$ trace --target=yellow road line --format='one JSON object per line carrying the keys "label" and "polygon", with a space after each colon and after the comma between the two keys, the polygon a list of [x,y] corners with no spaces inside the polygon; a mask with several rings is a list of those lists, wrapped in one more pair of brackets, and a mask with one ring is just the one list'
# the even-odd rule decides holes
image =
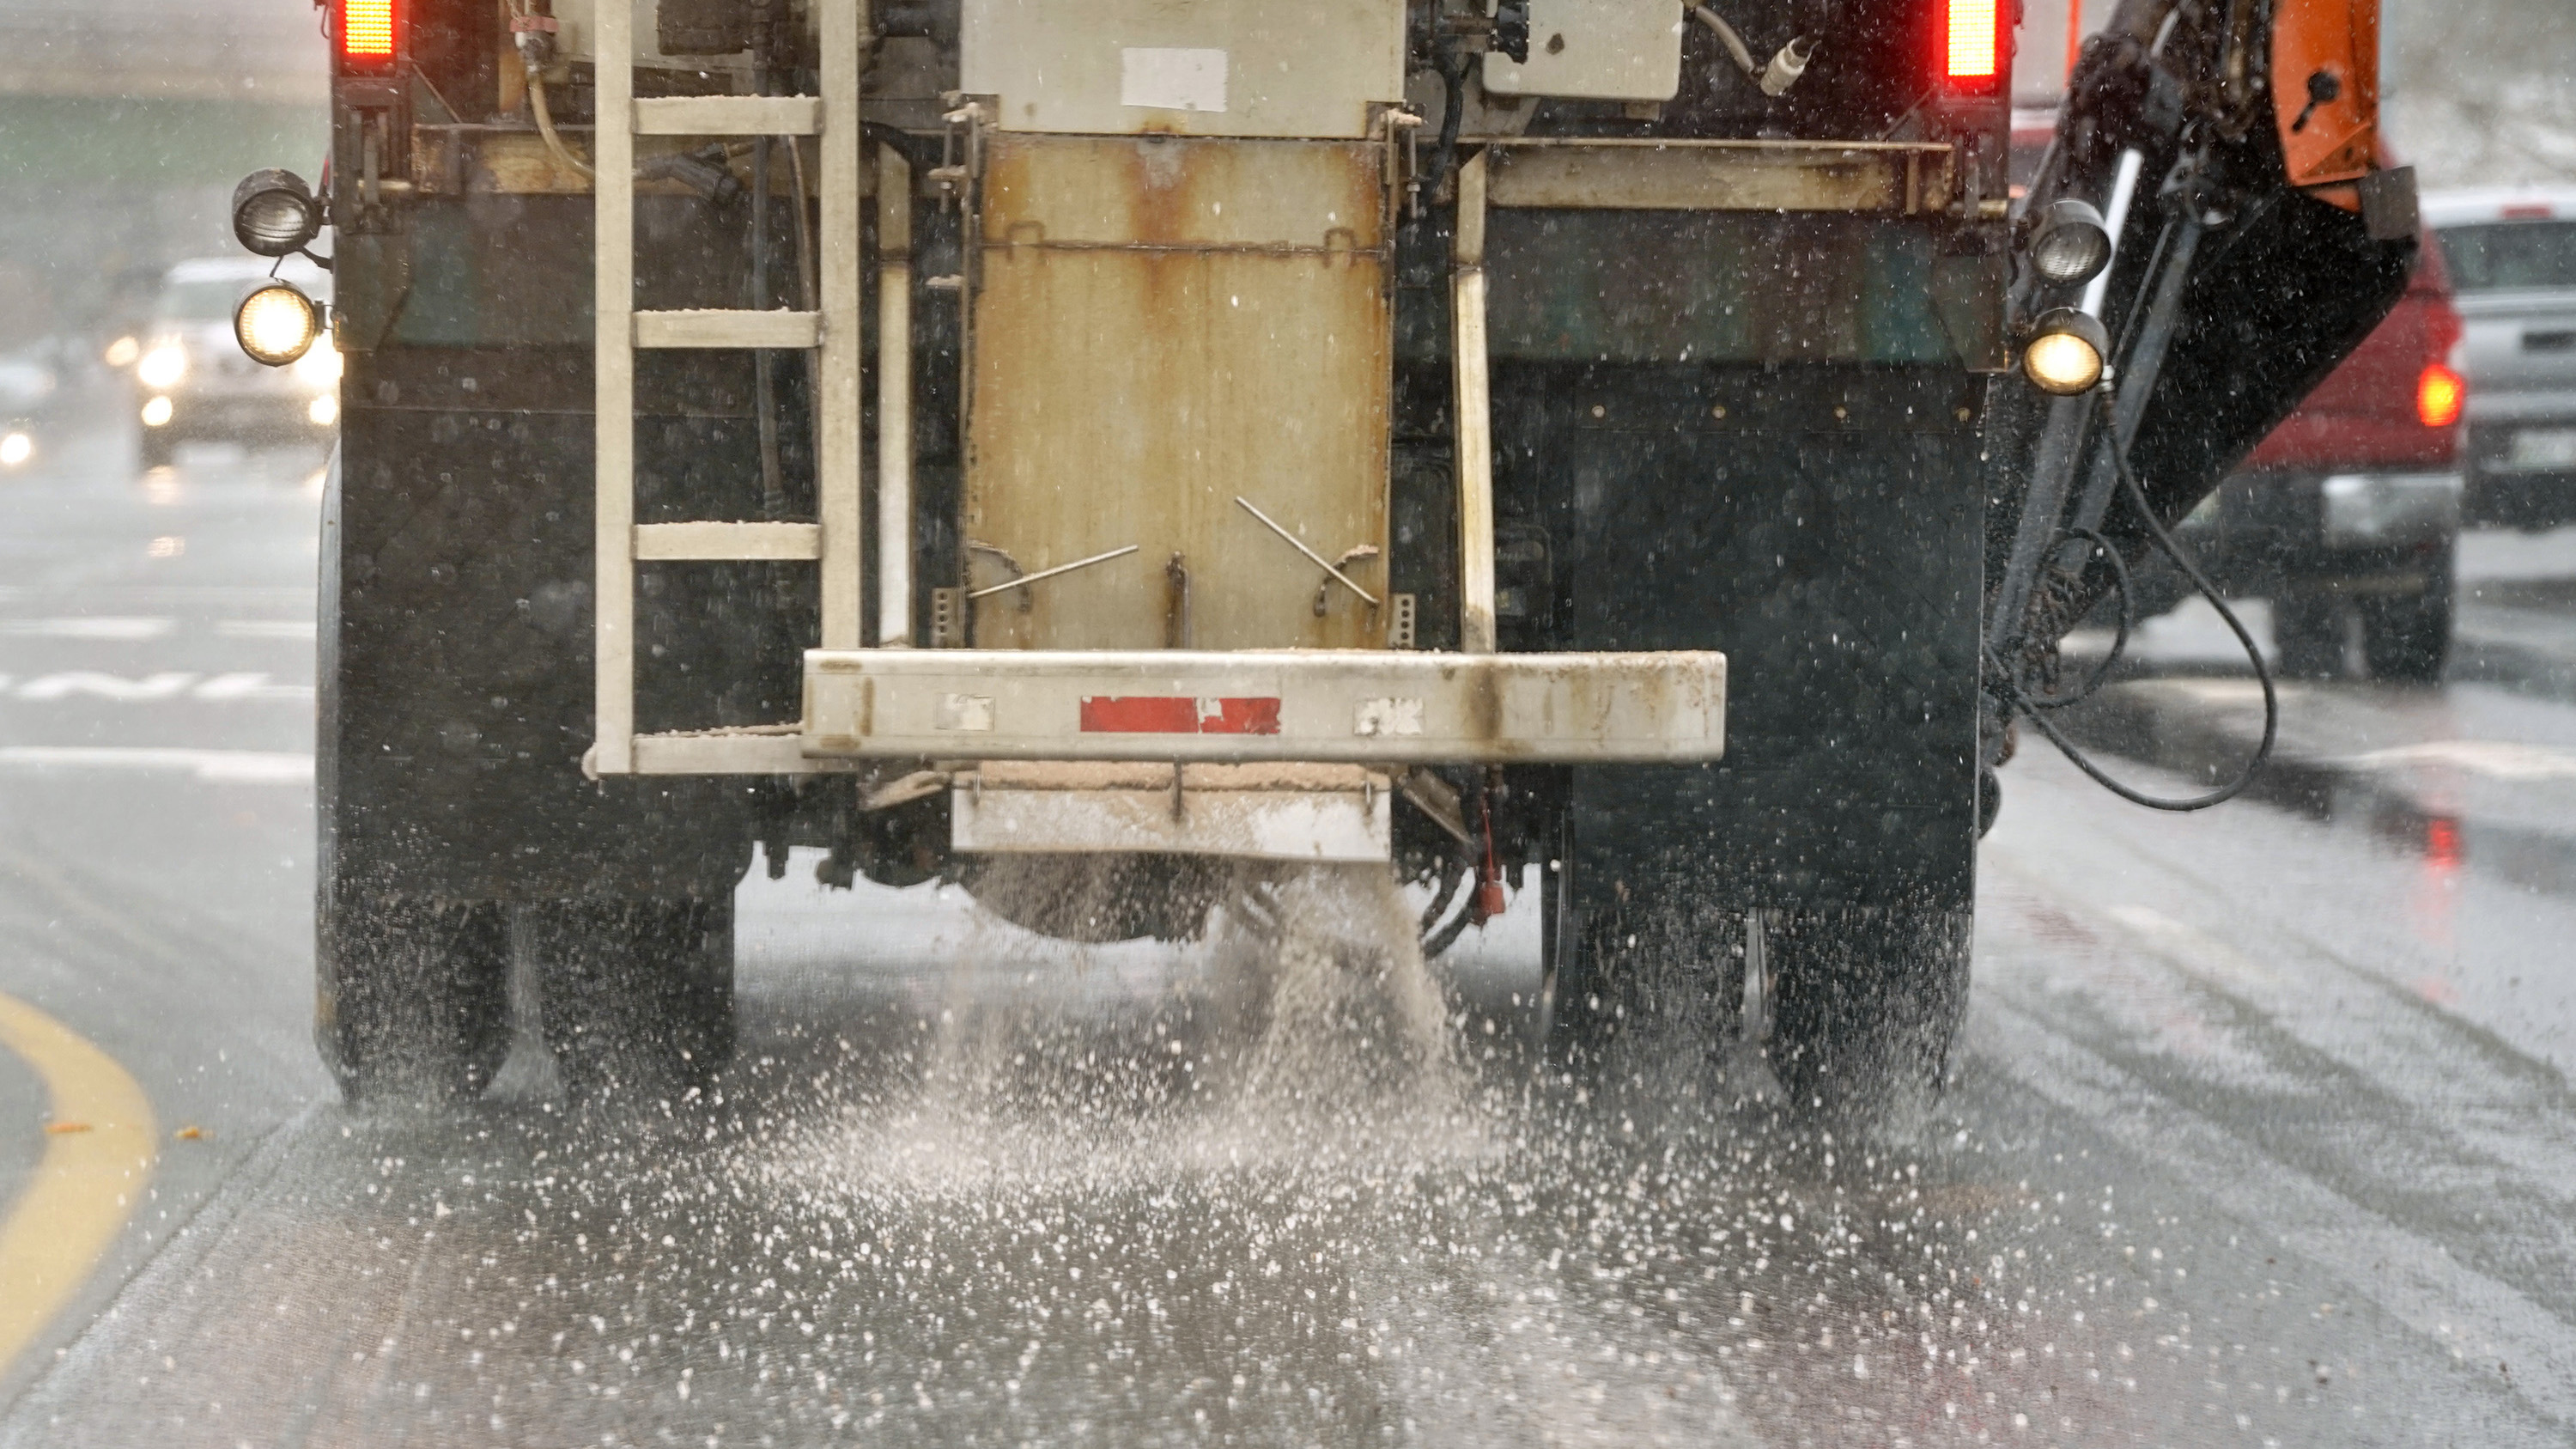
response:
{"label": "yellow road line", "polygon": [[44,1153],[28,1186],[0,1224],[0,1369],[5,1369],[80,1288],[138,1205],[157,1158],[157,1130],[148,1097],[116,1061],[52,1017],[10,996],[0,993],[0,1046],[26,1063],[49,1091],[51,1124],[70,1130],[46,1133]]}

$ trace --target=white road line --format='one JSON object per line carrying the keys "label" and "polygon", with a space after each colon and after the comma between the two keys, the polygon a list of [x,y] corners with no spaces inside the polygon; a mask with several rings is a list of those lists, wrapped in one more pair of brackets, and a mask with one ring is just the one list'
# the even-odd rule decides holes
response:
{"label": "white road line", "polygon": [[2442,1351],[2464,1350],[2513,1363],[2512,1390],[2533,1407],[2563,1421],[2576,1420],[2576,1329],[2506,1283],[2461,1263],[2437,1243],[2403,1228],[2262,1151],[2020,1011],[1989,996],[1984,1010],[1997,1035],[1981,1041],[1981,1055],[2020,1085],[2106,1132],[2146,1161],[2167,1165],[2217,1208],[2337,1275]]}
{"label": "white road line", "polygon": [[313,761],[309,755],[290,752],[153,747],[57,746],[0,746],[0,766],[41,769],[114,769],[187,772],[202,782],[300,784],[313,780]]}
{"label": "white road line", "polygon": [[[11,692],[18,700],[50,702],[81,695],[119,702],[152,702],[186,698],[217,702],[274,701],[309,703],[315,698],[314,687],[308,684],[274,683],[265,671],[224,672],[205,677],[190,671],[165,671],[135,678],[92,671],[67,671],[31,678]],[[0,674],[0,690],[8,687],[8,677]]]}
{"label": "white road line", "polygon": [[310,641],[317,637],[317,622],[310,617],[301,619],[227,619],[216,622],[216,633],[222,637],[245,639],[276,639]]}
{"label": "white road line", "polygon": [[0,620],[0,635],[100,640],[139,641],[161,638],[172,632],[176,621],[165,617],[88,616]]}
{"label": "white road line", "polygon": [[2381,749],[2349,757],[2348,764],[2365,770],[2394,769],[2418,766],[2445,766],[2497,780],[2515,782],[2576,779],[2576,752],[2518,742],[2464,739],[2430,741]]}

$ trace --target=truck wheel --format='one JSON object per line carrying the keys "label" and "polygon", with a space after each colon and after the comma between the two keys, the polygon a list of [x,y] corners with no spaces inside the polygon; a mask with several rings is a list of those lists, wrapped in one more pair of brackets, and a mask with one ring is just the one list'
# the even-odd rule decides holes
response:
{"label": "truck wheel", "polygon": [[2344,632],[2333,597],[2321,590],[2291,586],[2273,600],[2273,630],[2280,673],[2287,678],[2328,679],[2341,675],[2344,661]]}
{"label": "truck wheel", "polygon": [[729,897],[556,902],[529,907],[529,945],[539,970],[544,1035],[571,1095],[586,1100],[668,1101],[708,1084],[733,1051],[736,1027],[733,982],[734,907]]}
{"label": "truck wheel", "polygon": [[170,426],[142,428],[138,442],[139,467],[147,470],[174,464],[178,440]]}
{"label": "truck wheel", "polygon": [[1617,881],[1601,881],[1572,869],[1573,852],[1563,848],[1543,876],[1542,917],[1546,1059],[1550,1066],[1589,1084],[1644,1089],[1671,1085],[1685,1092],[1739,1031],[1745,978],[1740,914],[1698,907],[1674,894],[1648,890],[1639,881],[1623,895]]}
{"label": "truck wheel", "polygon": [[321,1055],[352,1105],[431,1106],[471,1099],[487,1086],[512,1044],[508,994],[510,943],[506,908],[500,904],[331,892],[319,903],[316,1038]]}
{"label": "truck wheel", "polygon": [[2372,677],[2383,681],[2422,684],[2438,683],[2442,677],[2451,642],[2453,618],[2453,592],[2447,559],[2420,594],[2412,596],[2370,596],[2358,601],[2364,654]]}
{"label": "truck wheel", "polygon": [[1833,1116],[1866,1117],[1931,1098],[1944,1078],[1968,1000],[1972,916],[1966,911],[1849,907],[1788,910],[1774,916],[1763,940],[1770,1014],[1769,1063],[1797,1107]]}

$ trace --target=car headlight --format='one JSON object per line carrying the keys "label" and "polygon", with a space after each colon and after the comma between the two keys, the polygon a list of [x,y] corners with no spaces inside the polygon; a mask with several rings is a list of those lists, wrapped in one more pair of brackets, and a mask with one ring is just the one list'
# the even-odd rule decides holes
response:
{"label": "car headlight", "polygon": [[0,466],[15,468],[27,462],[35,451],[32,436],[23,430],[12,430],[0,436]]}
{"label": "car headlight", "polygon": [[2108,348],[2108,334],[2099,320],[2073,308],[2057,308],[2040,316],[2023,351],[2023,370],[2034,384],[2051,395],[2070,396],[2087,392],[2099,383],[2104,371],[2104,358]]}
{"label": "car headlight", "polygon": [[286,366],[305,356],[320,333],[320,316],[316,304],[297,288],[283,282],[273,282],[248,294],[237,307],[234,320],[236,338],[245,353],[254,360],[271,367]]}
{"label": "car headlight", "polygon": [[250,174],[237,187],[232,204],[232,222],[237,240],[248,250],[261,256],[283,257],[301,250],[315,238],[322,223],[322,211],[305,182],[292,172],[270,167]]}
{"label": "car headlight", "polygon": [[186,375],[189,363],[184,346],[175,341],[158,344],[143,354],[136,368],[136,377],[148,387],[164,389],[172,387]]}

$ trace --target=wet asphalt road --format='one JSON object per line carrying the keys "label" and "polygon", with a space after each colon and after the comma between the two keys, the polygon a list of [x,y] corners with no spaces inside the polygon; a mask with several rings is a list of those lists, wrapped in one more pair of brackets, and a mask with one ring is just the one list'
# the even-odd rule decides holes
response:
{"label": "wet asphalt road", "polygon": [[[450,1118],[354,1118],[335,1103],[309,1050],[310,632],[315,458],[197,454],[142,480],[113,436],[76,441],[9,490],[0,561],[0,991],[50,1012],[119,1061],[152,1098],[165,1142],[117,1245],[53,1326],[0,1375],[0,1445],[1395,1443],[2568,1445],[2576,1431],[2576,888],[2488,866],[2472,833],[2268,802],[2175,819],[2120,806],[2034,746],[2007,769],[2003,821],[1985,846],[1975,1005],[1957,1083],[1929,1115],[1831,1142],[1783,1115],[1757,1055],[1737,1044],[1708,1072],[1669,1062],[1639,1092],[1601,1102],[1528,1086],[1502,1036],[1462,1029],[1451,1066],[1372,1071],[1382,1052],[1341,1038],[1230,1042],[1211,1024],[1239,962],[1227,953],[1045,946],[932,891],[822,893],[806,865],[742,888],[743,1055],[714,1102],[664,1119],[568,1115],[542,1061],[522,1050],[488,1101]],[[2576,764],[2576,706],[2460,682],[2448,720],[2541,717],[2516,761]],[[46,1144],[43,1087],[0,1053],[0,1204],[17,1196]],[[1531,931],[1519,911],[1449,977],[1453,991],[1498,1002],[1529,982]],[[2424,702],[2328,689],[2340,710],[2422,710]]]}

